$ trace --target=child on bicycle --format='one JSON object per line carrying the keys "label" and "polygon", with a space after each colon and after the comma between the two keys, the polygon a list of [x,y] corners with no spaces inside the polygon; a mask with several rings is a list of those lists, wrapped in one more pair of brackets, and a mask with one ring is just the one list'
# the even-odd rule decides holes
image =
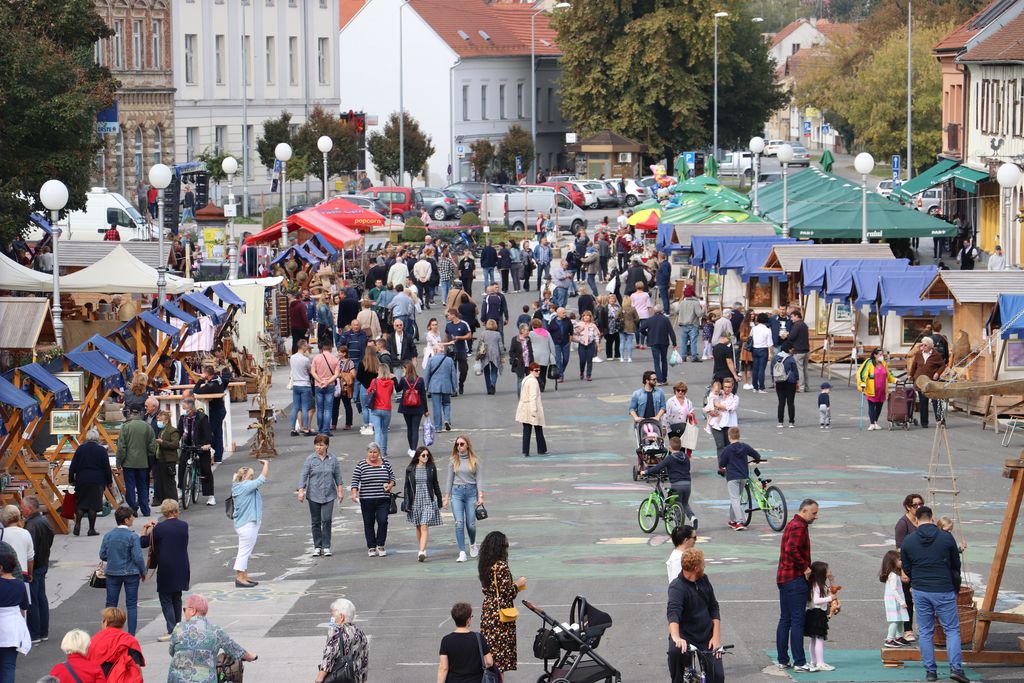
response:
{"label": "child on bicycle", "polygon": [[828,610],[830,604],[834,599],[829,585],[832,579],[828,564],[820,561],[811,562],[809,582],[810,586],[804,626],[804,635],[811,639],[809,662],[810,672],[825,671],[834,671],[835,667],[824,662],[824,643],[828,633]]}
{"label": "child on bicycle", "polygon": [[667,472],[671,491],[676,495],[690,526],[695,530],[698,528],[698,521],[689,503],[692,485],[691,474],[691,463],[690,458],[682,448],[680,436],[672,436],[669,441],[669,453],[660,463],[640,472],[642,476],[656,476],[663,471]]}
{"label": "child on bicycle", "polygon": [[730,499],[730,516],[729,527],[738,531],[746,529],[745,512],[741,508],[740,500],[742,491],[749,474],[749,460],[757,463],[761,461],[759,453],[748,445],[740,441],[740,431],[738,427],[730,427],[727,434],[729,443],[718,456],[719,474],[726,478],[728,495]]}
{"label": "child on bicycle", "polygon": [[884,595],[884,602],[886,618],[888,628],[884,646],[892,648],[901,647],[910,643],[901,637],[904,622],[909,618],[906,600],[902,590],[900,553],[896,550],[890,550],[884,555],[879,580],[885,584]]}

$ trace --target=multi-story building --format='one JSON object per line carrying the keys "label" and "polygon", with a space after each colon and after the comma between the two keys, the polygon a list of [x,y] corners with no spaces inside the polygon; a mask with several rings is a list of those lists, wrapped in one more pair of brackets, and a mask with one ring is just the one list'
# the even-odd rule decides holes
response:
{"label": "multi-story building", "polygon": [[94,172],[94,184],[115,190],[135,200],[135,189],[139,180],[145,181],[150,166],[173,159],[174,135],[174,86],[172,80],[171,37],[172,18],[168,3],[156,3],[143,0],[96,0],[96,10],[113,32],[112,36],[96,43],[95,56],[97,63],[107,66],[121,85],[116,94],[118,113],[118,131],[103,135],[104,147],[98,152]]}
{"label": "multi-story building", "polygon": [[[378,126],[369,125],[368,134],[381,130],[391,113],[398,112],[401,104],[431,138],[436,153],[428,160],[423,182],[434,185],[471,178],[470,143],[485,138],[497,144],[513,123],[530,132],[532,115],[536,120],[538,169],[560,168],[566,164],[563,151],[568,123],[562,116],[558,88],[560,69],[556,61],[560,53],[546,14],[527,4],[505,3],[488,4],[482,0],[412,0],[403,8],[402,0],[367,0],[340,31],[341,110],[361,110],[377,118]],[[404,57],[404,72],[400,88],[398,37],[400,24]],[[535,85],[531,83],[531,39],[536,63]],[[382,36],[387,36],[389,50],[378,50]],[[370,159],[366,160],[371,178],[377,175]]]}
{"label": "multi-story building", "polygon": [[[247,195],[249,208],[256,212],[279,201],[269,193],[272,171],[262,165],[256,151],[256,140],[263,135],[263,121],[279,117],[283,111],[291,112],[294,129],[304,123],[309,112],[318,104],[329,111],[338,112],[339,90],[337,51],[339,0],[177,0],[173,2],[173,46],[175,133],[174,160],[179,163],[193,160],[207,150],[219,150],[237,157],[241,168],[235,180],[235,191]],[[308,183],[293,183],[299,196],[307,189]],[[369,63],[379,43],[362,55]],[[313,182],[311,189],[316,191],[320,184]]]}

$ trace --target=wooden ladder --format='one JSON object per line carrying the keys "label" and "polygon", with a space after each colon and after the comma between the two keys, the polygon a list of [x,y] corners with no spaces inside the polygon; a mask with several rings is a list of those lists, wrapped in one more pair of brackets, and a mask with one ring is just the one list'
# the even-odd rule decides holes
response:
{"label": "wooden ladder", "polygon": [[[955,525],[953,534],[958,537],[962,546],[964,539],[963,527],[960,516],[959,491],[957,478],[953,463],[951,448],[947,429],[943,421],[937,420],[927,475],[929,503],[933,510],[937,519],[939,515],[937,510],[938,496],[949,496]],[[962,573],[967,573],[965,559],[961,566]]]}

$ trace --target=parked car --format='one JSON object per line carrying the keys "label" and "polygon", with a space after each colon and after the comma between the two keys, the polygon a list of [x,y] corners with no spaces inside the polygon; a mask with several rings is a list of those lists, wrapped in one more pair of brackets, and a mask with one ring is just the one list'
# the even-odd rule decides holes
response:
{"label": "parked car", "polygon": [[[652,197],[657,197],[658,181],[653,175],[641,178],[638,182],[648,189],[648,191]],[[665,176],[671,181],[670,186],[678,182],[678,179],[674,176]]]}
{"label": "parked car", "polygon": [[591,199],[588,192],[593,193],[593,199],[586,204],[586,208],[590,209],[594,209],[618,205],[618,201],[614,192],[607,187],[603,181],[593,180],[583,180],[576,183],[582,186],[587,200]]}
{"label": "parked car", "polygon": [[936,215],[940,212],[943,198],[943,193],[941,188],[931,188],[923,191],[914,196],[914,205],[917,210],[926,212],[930,215]]}
{"label": "parked car", "polygon": [[417,191],[410,187],[386,186],[374,186],[358,193],[363,196],[371,197],[382,202],[387,209],[384,215],[390,215],[394,218],[401,220],[406,213],[417,211],[421,204]]}
{"label": "parked car", "polygon": [[753,177],[753,154],[748,151],[736,151],[734,152],[725,152],[719,164],[719,175],[724,176],[738,176],[742,175],[749,179]]}
{"label": "parked car", "polygon": [[388,216],[388,206],[381,201],[372,197],[359,195],[347,194],[337,194],[331,198],[343,199],[364,209],[376,212],[384,216]]}
{"label": "parked car", "polygon": [[541,185],[526,186],[526,193],[488,193],[481,198],[484,212],[491,218],[501,217],[513,231],[532,230],[539,212],[556,217],[561,230],[570,230],[574,233],[587,226],[587,219],[582,209],[561,192],[556,192],[553,188]]}
{"label": "parked car", "polygon": [[577,176],[573,175],[555,175],[547,177],[546,182],[569,182],[578,180]]}
{"label": "parked car", "polygon": [[576,183],[563,182],[559,181],[548,181],[539,185],[555,188],[553,189],[564,194],[572,200],[575,205],[582,207],[586,205],[585,196]]}
{"label": "parked car", "polygon": [[800,145],[793,145],[793,159],[789,165],[792,166],[800,166],[809,167],[811,162],[811,156],[809,151],[804,147]]}
{"label": "parked car", "polygon": [[628,178],[620,181],[622,186],[623,202],[627,207],[632,207],[644,201],[650,197],[650,192],[648,188],[635,179]]}
{"label": "parked car", "polygon": [[421,204],[433,220],[440,221],[457,217],[458,201],[456,197],[452,192],[436,188],[423,187],[417,189]]}
{"label": "parked car", "polygon": [[876,193],[886,198],[891,198],[893,191],[893,180],[881,180],[876,187]]}
{"label": "parked car", "polygon": [[487,192],[507,192],[510,186],[494,183],[479,181],[461,181],[449,185],[443,189],[448,191],[459,192],[468,192],[478,197]]}
{"label": "parked car", "polygon": [[766,142],[763,154],[767,157],[776,156],[779,148],[788,141],[780,139],[771,139]]}
{"label": "parked car", "polygon": [[455,196],[457,202],[456,217],[461,218],[463,214],[470,212],[479,214],[480,200],[478,195],[464,191],[456,191],[446,190]]}
{"label": "parked car", "polygon": [[623,203],[623,194],[621,181],[614,179],[612,180],[599,180],[603,183],[610,193],[610,198],[614,198],[615,203],[610,205],[614,207],[620,207]]}

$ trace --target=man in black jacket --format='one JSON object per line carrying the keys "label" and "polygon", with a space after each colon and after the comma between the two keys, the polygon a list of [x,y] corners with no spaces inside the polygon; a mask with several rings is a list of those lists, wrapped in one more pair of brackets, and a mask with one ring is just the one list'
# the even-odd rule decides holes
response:
{"label": "man in black jacket", "polygon": [[356,318],[360,311],[360,303],[356,298],[348,297],[348,292],[344,289],[340,289],[338,293],[339,299],[337,314],[337,335],[339,336],[344,333],[349,326]]}
{"label": "man in black jacket", "polygon": [[227,386],[222,375],[218,374],[212,366],[204,365],[202,369],[202,376],[193,389],[193,395],[208,395],[207,402],[211,432],[212,436],[211,443],[214,455],[214,462],[221,463],[223,456],[223,422],[226,412],[224,397]]}
{"label": "man in black jacket", "polygon": [[646,338],[652,353],[655,373],[659,384],[663,386],[667,385],[668,359],[668,349],[670,341],[673,349],[677,349],[677,338],[671,321],[662,311],[661,306],[655,306],[650,317],[640,321],[639,330]]}
{"label": "man in black jacket", "polygon": [[484,288],[489,287],[491,283],[496,281],[496,275],[495,270],[498,263],[498,256],[491,239],[487,239],[486,244],[482,249],[480,255],[480,265],[484,272]]}
{"label": "man in black jacket", "polygon": [[393,370],[399,369],[408,361],[414,361],[417,356],[417,350],[412,335],[406,332],[404,328],[404,321],[397,318],[394,322],[394,333],[388,336],[385,343],[386,351],[391,360],[390,364]]}
{"label": "man in black jacket", "polygon": [[791,326],[787,340],[793,344],[793,356],[798,368],[800,392],[808,392],[808,355],[810,350],[809,341],[809,329],[803,319],[802,312],[794,309],[790,314]]}
{"label": "man in black jacket", "polygon": [[504,328],[509,319],[509,312],[506,297],[499,291],[499,287],[497,283],[492,283],[487,289],[482,304],[482,309],[480,315],[481,325],[486,325],[487,320],[495,320],[504,343]]}
{"label": "man in black jacket", "polygon": [[961,582],[961,569],[959,547],[951,534],[938,528],[933,522],[932,510],[926,506],[920,506],[915,513],[918,523],[918,529],[904,539],[900,549],[902,571],[909,578],[914,600],[915,620],[918,625],[921,660],[926,672],[926,681],[937,681],[937,673],[933,637],[936,617],[946,636],[946,651],[950,667],[950,678],[961,683],[970,682],[963,671],[957,602],[957,597]]}
{"label": "man in black jacket", "polygon": [[187,397],[181,401],[183,413],[179,419],[177,427],[180,435],[181,453],[179,457],[178,478],[182,496],[186,495],[184,477],[186,463],[193,453],[197,455],[199,466],[199,473],[202,486],[202,494],[208,496],[207,505],[215,505],[213,476],[211,458],[211,430],[210,421],[206,414],[197,411],[194,398]]}
{"label": "man in black jacket", "polygon": [[556,317],[552,318],[548,324],[547,329],[550,335],[555,351],[555,362],[558,366],[559,376],[557,383],[564,382],[564,372],[569,360],[571,349],[571,337],[573,333],[573,322],[568,318],[564,307],[559,307],[556,312]]}
{"label": "man in black jacket", "polygon": [[27,496],[21,500],[20,507],[24,529],[28,531],[32,539],[34,552],[32,579],[29,585],[31,603],[26,616],[30,635],[34,643],[48,638],[49,624],[49,606],[45,586],[45,582],[54,536],[54,532],[49,522],[41,512],[39,500],[34,496]]}
{"label": "man in black jacket", "polygon": [[[719,606],[711,583],[704,573],[705,567],[703,552],[695,548],[688,548],[682,554],[680,575],[671,581],[668,590],[667,614],[669,635],[668,668],[673,682],[682,680],[683,668],[691,663],[694,656],[699,657],[706,671],[706,683],[725,683],[724,671],[720,654],[714,653],[721,645],[721,620]],[[688,650],[691,646],[703,651],[695,655]]]}

